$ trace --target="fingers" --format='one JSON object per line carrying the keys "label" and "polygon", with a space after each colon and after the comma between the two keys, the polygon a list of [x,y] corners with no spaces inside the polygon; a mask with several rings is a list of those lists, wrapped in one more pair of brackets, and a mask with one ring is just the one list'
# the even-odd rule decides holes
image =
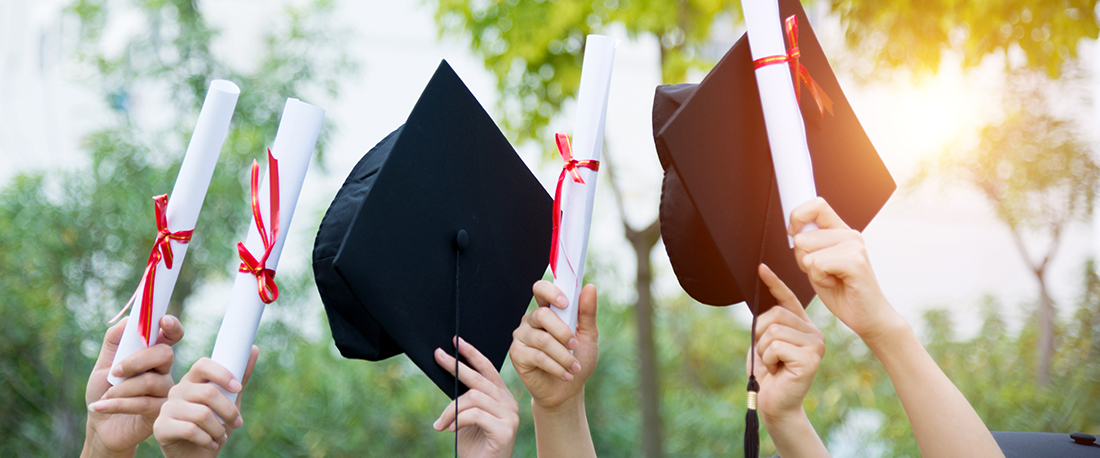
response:
{"label": "fingers", "polygon": [[862,243],[853,240],[844,243],[819,250],[805,255],[800,262],[801,266],[814,284],[829,288],[837,286],[839,281],[862,275],[870,275],[869,261]]}
{"label": "fingers", "polygon": [[184,334],[183,326],[177,317],[169,315],[164,315],[160,321],[160,330],[158,336],[157,343],[173,346],[183,338]]}
{"label": "fingers", "polygon": [[555,286],[551,282],[544,280],[540,280],[534,284],[533,289],[534,296],[539,307],[547,307],[551,305],[561,309],[566,309],[568,306],[568,298]]}
{"label": "fingers", "polygon": [[779,305],[788,310],[794,313],[799,317],[806,320],[809,319],[797,297],[768,266],[764,264],[760,264],[758,268],[758,272],[764,284],[768,287],[770,292],[777,300]]}
{"label": "fingers", "polygon": [[227,430],[216,418],[209,407],[199,404],[184,402],[169,402],[165,407],[161,415],[157,420],[154,428],[157,439],[161,444],[184,440],[215,451],[226,440]]}
{"label": "fingers", "polygon": [[101,347],[101,351],[95,366],[96,368],[105,367],[111,363],[116,352],[129,317],[124,317],[117,323],[109,328],[105,334],[103,343]]}
{"label": "fingers", "polygon": [[212,382],[232,393],[239,393],[243,387],[241,383],[234,377],[230,371],[219,364],[205,357],[199,359],[184,376],[183,380],[191,383],[198,384],[206,382]]}
{"label": "fingers", "polygon": [[148,371],[153,371],[160,374],[166,374],[170,371],[173,359],[173,351],[170,346],[163,344],[156,345],[142,349],[127,357],[123,361],[112,368],[111,374],[117,377],[125,378],[137,374]]}
{"label": "fingers", "polygon": [[796,207],[791,213],[789,225],[787,229],[789,235],[798,235],[804,225],[814,221],[820,229],[834,229],[838,228],[845,229],[850,229],[844,222],[826,202],[823,198],[817,197]]}
{"label": "fingers", "polygon": [[[479,421],[486,422],[507,417],[514,401],[509,399],[510,404],[506,404],[503,400],[497,399],[479,390],[471,390],[458,398],[457,402],[458,406],[459,428],[475,424]],[[455,407],[456,401],[452,401],[444,410],[439,418],[433,425],[434,430],[441,431],[445,428],[455,432]],[[468,422],[464,424],[462,420],[463,414],[470,411],[480,411],[476,414],[467,414]],[[515,408],[518,412],[518,404]]]}
{"label": "fingers", "polygon": [[236,428],[243,426],[243,419],[240,415],[238,407],[213,383],[201,382],[185,382],[174,388],[171,394],[173,400],[178,399],[185,401],[189,405],[198,406],[202,409],[188,409],[184,411],[189,414],[184,417],[176,416],[175,418],[193,422],[203,427],[214,439],[226,433],[222,424],[214,415],[216,413],[226,424]]}
{"label": "fingers", "polygon": [[[245,372],[242,383],[242,390],[247,384],[258,360],[259,350],[257,346],[253,345],[251,349],[249,360],[247,364]],[[238,403],[240,398],[238,395]]]}
{"label": "fingers", "polygon": [[821,356],[807,348],[798,346],[792,343],[784,341],[774,341],[760,356],[761,360],[770,373],[774,374],[778,372],[780,363],[788,368],[802,368],[811,369],[807,372],[799,373],[795,371],[797,375],[816,372],[816,368],[820,361]]}
{"label": "fingers", "polygon": [[125,379],[120,383],[107,390],[102,399],[114,399],[147,396],[166,398],[169,392],[174,385],[171,378],[163,375],[152,372],[146,372],[136,376]]}
{"label": "fingers", "polygon": [[547,308],[538,308],[525,316],[523,325],[513,332],[514,342],[535,351],[534,353],[525,351],[519,352],[519,357],[525,358],[520,362],[530,365],[534,365],[566,381],[572,380],[574,374],[580,371],[580,364],[575,355],[570,353],[570,349],[575,349],[579,346],[579,342],[563,321]]}
{"label": "fingers", "polygon": [[499,389],[508,390],[503,380],[493,363],[472,345],[461,338],[456,336],[453,341],[457,347],[459,352],[474,369]]}
{"label": "fingers", "polygon": [[[462,362],[458,362],[460,369],[457,375],[459,380],[471,390],[491,391],[497,387],[479,372],[474,370]],[[455,368],[456,360],[449,354],[440,348],[437,348],[434,354],[437,363],[446,370],[453,376],[455,375]],[[496,372],[495,368],[489,372]]]}
{"label": "fingers", "polygon": [[598,341],[598,331],[596,318],[597,314],[597,291],[595,286],[590,284],[585,286],[582,290],[579,299],[577,325],[577,334],[592,335],[592,341]]}
{"label": "fingers", "polygon": [[156,417],[166,399],[164,397],[146,396],[140,396],[136,397],[126,397],[100,400],[93,403],[88,406],[89,411],[106,414],[126,414],[143,415],[149,417]]}

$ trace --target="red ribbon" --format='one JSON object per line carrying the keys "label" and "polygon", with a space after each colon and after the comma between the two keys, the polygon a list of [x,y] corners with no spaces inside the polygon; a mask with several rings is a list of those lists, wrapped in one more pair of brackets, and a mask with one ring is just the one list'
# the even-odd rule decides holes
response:
{"label": "red ribbon", "polygon": [[[152,343],[151,328],[155,280],[157,266],[162,259],[169,270],[173,265],[173,255],[170,240],[186,244],[191,240],[194,230],[172,232],[167,228],[166,211],[168,200],[168,194],[153,197],[155,204],[155,215],[158,234],[147,262],[147,265],[142,278],[144,285],[142,292],[142,307],[138,324],[140,334],[147,347]],[[130,307],[138,295],[136,291],[124,308],[110,321],[112,323],[119,319]]]}
{"label": "red ribbon", "polygon": [[264,246],[264,252],[258,260],[248,251],[243,242],[239,242],[237,246],[241,262],[239,272],[253,274],[257,279],[258,292],[261,299],[265,304],[269,304],[278,298],[278,289],[274,279],[275,271],[266,267],[266,262],[276,242],[279,225],[279,184],[277,160],[273,158],[268,148],[268,157],[270,177],[269,181],[270,213],[271,226],[270,239],[263,224],[259,198],[259,164],[254,160],[251,171],[251,200],[253,214],[257,229]]}
{"label": "red ribbon", "polygon": [[788,39],[788,51],[786,55],[780,55],[764,57],[753,61],[754,69],[786,62],[790,65],[797,101],[801,102],[801,87],[799,80],[808,87],[819,109],[823,120],[826,111],[833,116],[832,102],[825,92],[810,75],[808,69],[799,62],[800,52],[798,45],[798,25],[797,16],[791,15],[784,21]]}
{"label": "red ribbon", "polygon": [[585,184],[577,168],[582,167],[595,171],[599,171],[599,161],[591,160],[580,161],[573,159],[568,135],[564,133],[556,133],[556,141],[558,150],[564,162],[563,168],[557,182],[553,207],[553,228],[552,245],[549,262],[555,279],[559,245],[559,238],[561,226],[561,196],[563,184],[567,174],[571,175],[574,182],[581,184]]}

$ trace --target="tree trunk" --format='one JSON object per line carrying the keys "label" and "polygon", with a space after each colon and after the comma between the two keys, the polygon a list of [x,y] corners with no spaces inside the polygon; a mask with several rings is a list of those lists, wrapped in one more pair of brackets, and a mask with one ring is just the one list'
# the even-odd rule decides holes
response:
{"label": "tree trunk", "polygon": [[1044,273],[1045,269],[1037,269],[1035,272],[1040,286],[1041,300],[1039,313],[1040,323],[1038,353],[1038,367],[1037,382],[1040,387],[1048,386],[1050,379],[1051,362],[1054,350],[1054,308],[1052,300],[1049,295],[1045,281]]}
{"label": "tree trunk", "polygon": [[624,218],[627,237],[635,251],[637,262],[636,278],[637,300],[635,306],[638,354],[640,365],[639,384],[642,413],[642,446],[643,456],[647,458],[659,458],[663,456],[660,409],[660,395],[657,359],[652,316],[653,312],[651,251],[660,238],[660,230],[659,221],[655,221],[642,231],[635,231],[627,225]]}

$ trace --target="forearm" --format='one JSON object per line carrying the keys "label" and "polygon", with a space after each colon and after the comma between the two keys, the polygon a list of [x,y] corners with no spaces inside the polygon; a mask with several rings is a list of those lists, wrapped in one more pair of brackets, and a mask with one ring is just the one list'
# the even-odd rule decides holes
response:
{"label": "forearm", "polygon": [[532,406],[536,435],[537,453],[540,458],[594,458],[596,455],[587,420],[584,403],[584,391],[582,390],[577,396],[559,406],[552,408],[543,408],[533,401]]}
{"label": "forearm", "polygon": [[917,338],[911,327],[899,315],[888,331],[875,338],[865,340],[872,351],[883,365],[892,382],[906,412],[922,455],[927,458],[968,456],[973,457],[1004,457],[1002,452],[982,420],[963,395],[934,361]]}
{"label": "forearm", "polygon": [[776,448],[777,453],[784,458],[821,457],[830,457],[829,453],[810,422],[804,410],[800,408],[797,413],[780,418],[771,418],[767,416],[761,415],[764,425]]}

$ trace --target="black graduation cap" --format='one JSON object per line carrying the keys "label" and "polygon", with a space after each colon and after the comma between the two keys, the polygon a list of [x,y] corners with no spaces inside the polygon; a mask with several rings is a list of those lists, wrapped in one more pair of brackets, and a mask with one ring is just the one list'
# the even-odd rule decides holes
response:
{"label": "black graduation cap", "polygon": [[467,87],[444,60],[429,82],[404,125],[386,137],[357,163],[322,220],[314,250],[314,274],[337,346],[344,357],[379,361],[403,352],[452,399],[465,391],[447,371],[437,365],[432,352],[438,347],[453,353],[456,332],[486,356],[499,371],[532,294],[531,285],[542,277],[546,269],[551,235],[551,199]]}
{"label": "black graduation cap", "polygon": [[1058,433],[992,431],[992,435],[1002,450],[1006,458],[1037,458],[1054,457],[1071,458],[1100,457],[1100,439],[1092,435],[1078,432],[1070,434]]}
{"label": "black graduation cap", "polygon": [[[705,304],[722,306],[747,301],[752,309],[759,295],[754,313],[763,313],[777,302],[758,279],[757,264],[766,263],[806,305],[815,294],[805,274],[800,271],[789,245],[747,36],[742,36],[701,83],[659,86],[656,91],[653,112],[654,137],[659,157],[665,171],[660,208],[661,231],[670,260],[681,286],[695,299]],[[833,102],[832,113],[822,115],[810,91],[803,87],[800,100],[818,194],[823,197],[849,226],[862,231],[897,188],[845,97],[798,0],[779,0],[781,17],[798,16],[799,28],[800,61]]]}

